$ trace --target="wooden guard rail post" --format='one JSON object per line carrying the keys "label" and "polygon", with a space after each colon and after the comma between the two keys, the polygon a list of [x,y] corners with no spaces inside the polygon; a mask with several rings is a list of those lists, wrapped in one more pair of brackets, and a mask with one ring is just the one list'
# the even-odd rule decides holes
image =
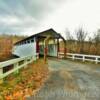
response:
{"label": "wooden guard rail post", "polygon": [[[37,59],[36,56],[26,56],[28,57],[23,57],[10,60],[2,62],[0,62],[0,83],[4,82],[3,81],[3,78],[7,77],[9,74],[14,73],[18,73],[19,69],[23,68],[24,66],[24,68],[29,64],[33,62],[33,61]],[[13,68],[10,70],[4,73],[3,72],[3,68],[5,67],[9,67],[10,64],[12,66],[13,64]],[[21,63],[21,61],[22,61],[22,62]]]}
{"label": "wooden guard rail post", "polygon": [[[83,62],[88,61],[95,62],[96,64],[100,63],[100,56],[92,55],[78,54],[70,53],[66,53],[68,59],[69,58],[73,60],[77,59],[78,60],[82,60]],[[59,53],[59,58],[64,58],[64,53],[60,52]]]}

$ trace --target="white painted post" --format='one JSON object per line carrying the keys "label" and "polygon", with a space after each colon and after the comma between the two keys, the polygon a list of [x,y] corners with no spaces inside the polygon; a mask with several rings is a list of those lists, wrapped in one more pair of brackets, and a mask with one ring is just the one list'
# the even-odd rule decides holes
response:
{"label": "white painted post", "polygon": [[72,57],[73,61],[75,59],[75,55],[73,53]]}
{"label": "white painted post", "polygon": [[34,57],[32,55],[30,58],[30,61],[33,61],[34,59]]}
{"label": "white painted post", "polygon": [[38,53],[36,53],[35,60],[38,59]]}
{"label": "white painted post", "polygon": [[0,84],[4,83],[3,82],[3,79],[1,78],[3,75],[3,68],[0,68]]}
{"label": "white painted post", "polygon": [[95,59],[96,64],[98,64],[98,58]]}
{"label": "white painted post", "polygon": [[83,54],[83,63],[85,60],[85,56]]}
{"label": "white painted post", "polygon": [[56,48],[55,43],[54,41],[54,49],[53,56],[55,56],[56,52]]}
{"label": "white painted post", "polygon": [[[14,64],[14,68],[18,67],[18,62]],[[13,73],[17,74],[19,73],[19,70],[18,70]]]}
{"label": "white painted post", "polygon": [[25,67],[24,68],[28,67],[27,66],[27,59],[24,60]]}
{"label": "white painted post", "polygon": [[39,59],[39,53],[36,53],[36,59]]}
{"label": "white painted post", "polygon": [[34,56],[33,55],[30,59],[31,64],[34,60]]}

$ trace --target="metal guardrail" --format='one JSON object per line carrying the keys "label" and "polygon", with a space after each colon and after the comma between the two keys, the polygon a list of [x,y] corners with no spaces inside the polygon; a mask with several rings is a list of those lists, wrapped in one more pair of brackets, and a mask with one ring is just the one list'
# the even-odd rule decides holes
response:
{"label": "metal guardrail", "polygon": [[[67,55],[66,58],[70,58],[74,60],[76,59],[81,60],[84,62],[85,61],[89,61],[97,63],[96,64],[100,63],[100,56],[92,55],[78,54],[70,53],[65,54]],[[63,58],[64,57],[64,53],[60,52],[59,53],[59,58]]]}
{"label": "metal guardrail", "polygon": [[[12,73],[15,72],[19,72],[17,71],[23,67],[25,67],[30,63],[31,63],[35,60],[37,59],[37,55],[35,56],[30,56],[18,58],[6,61],[2,62],[0,62],[0,80]],[[8,66],[12,66],[14,67],[10,70],[4,73],[3,72],[3,68],[6,67],[10,67]]]}

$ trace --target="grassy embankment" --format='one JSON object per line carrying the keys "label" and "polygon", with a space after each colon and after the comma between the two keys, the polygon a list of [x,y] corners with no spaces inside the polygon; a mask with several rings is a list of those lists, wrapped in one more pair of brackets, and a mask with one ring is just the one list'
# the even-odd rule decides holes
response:
{"label": "grassy embankment", "polygon": [[45,81],[48,75],[48,68],[46,64],[43,63],[45,62],[41,59],[37,61],[32,64],[28,65],[28,67],[21,69],[18,74],[12,73],[14,74],[12,74],[8,77],[5,79],[4,83],[0,85],[0,100],[25,100],[26,97],[31,95],[35,94],[37,90],[39,90]]}

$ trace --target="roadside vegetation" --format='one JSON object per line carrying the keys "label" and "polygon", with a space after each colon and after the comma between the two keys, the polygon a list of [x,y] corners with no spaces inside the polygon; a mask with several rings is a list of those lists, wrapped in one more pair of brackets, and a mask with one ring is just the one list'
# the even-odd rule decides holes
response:
{"label": "roadside vegetation", "polygon": [[100,29],[99,29],[95,32],[94,32],[92,36],[89,35],[91,34],[86,31],[81,27],[77,29],[77,31],[76,29],[74,33],[71,33],[67,28],[66,30],[66,34],[65,32],[66,36],[66,40],[67,52],[74,53],[87,54],[96,55],[100,55]]}
{"label": "roadside vegetation", "polygon": [[25,98],[29,96],[34,95],[41,87],[45,81],[48,75],[48,68],[46,64],[44,64],[44,62],[41,58],[40,60],[36,60],[38,61],[31,63],[33,64],[28,65],[28,67],[24,68],[19,71],[19,73],[14,73],[10,75],[5,79],[4,78],[4,83],[0,85],[0,100],[26,100]]}
{"label": "roadside vegetation", "polygon": [[0,34],[0,61],[4,61],[7,60],[15,58],[14,57],[12,54],[12,52],[13,44],[20,40],[25,38],[26,37],[28,36],[22,36],[14,35]]}

